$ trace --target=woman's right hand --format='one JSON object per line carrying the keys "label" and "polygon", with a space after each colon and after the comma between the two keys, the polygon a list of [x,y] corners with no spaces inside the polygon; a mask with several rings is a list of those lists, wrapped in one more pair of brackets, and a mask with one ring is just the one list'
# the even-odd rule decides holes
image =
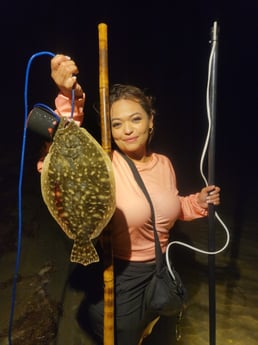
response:
{"label": "woman's right hand", "polygon": [[74,61],[70,57],[60,54],[56,54],[51,60],[51,76],[54,81],[62,94],[67,97],[71,98],[72,93],[71,92],[73,88],[75,92],[75,98],[78,99],[83,97],[83,91],[81,85],[77,81],[77,75],[79,72],[78,68]]}

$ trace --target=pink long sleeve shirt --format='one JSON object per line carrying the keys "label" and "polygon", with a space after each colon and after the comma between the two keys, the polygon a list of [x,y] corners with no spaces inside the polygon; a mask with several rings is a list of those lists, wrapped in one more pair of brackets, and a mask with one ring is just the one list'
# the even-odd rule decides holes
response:
{"label": "pink long sleeve shirt", "polygon": [[[145,196],[135,180],[131,171],[127,163],[124,159],[118,152],[114,151],[112,161],[115,176],[116,188],[116,211],[111,221],[113,250],[115,257],[125,260],[138,261],[146,261],[153,260],[155,256],[154,241],[154,237],[151,220],[151,213],[149,204]],[[196,200],[198,193],[183,197],[179,196],[176,184],[176,176],[172,165],[169,159],[164,155],[153,153],[150,160],[146,163],[137,162],[136,166],[151,197],[155,212],[156,226],[159,235],[162,251],[165,252],[169,237],[170,230],[178,219],[185,220],[191,220],[202,217],[207,216],[207,211],[199,206]]]}
{"label": "pink long sleeve shirt", "polygon": [[[131,171],[127,163],[124,159],[117,151],[113,151],[112,158],[112,164],[115,177],[116,203],[116,209],[110,223],[112,230],[112,243],[114,256],[120,259],[134,261],[149,261],[155,259],[155,254],[154,235],[151,222],[151,214],[150,207],[145,196],[135,180]],[[169,237],[170,231],[177,220],[179,219],[187,221],[206,216],[208,211],[200,207],[197,202],[198,193],[183,197],[178,194],[174,169],[171,162],[166,156],[152,152],[151,158],[148,162],[142,163],[137,161],[136,166],[143,180],[152,200],[155,212],[156,226],[159,235],[162,251],[165,252]],[[71,101],[60,93],[56,99],[56,111],[61,116],[70,116],[71,108]],[[80,126],[83,120],[83,109],[85,97],[76,101],[74,112],[74,119]],[[44,157],[38,163],[38,171],[41,173]]]}

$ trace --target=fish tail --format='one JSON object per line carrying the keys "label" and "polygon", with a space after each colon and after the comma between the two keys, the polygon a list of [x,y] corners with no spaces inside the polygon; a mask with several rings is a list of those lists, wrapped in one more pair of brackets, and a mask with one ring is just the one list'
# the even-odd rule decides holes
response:
{"label": "fish tail", "polygon": [[95,262],[99,262],[99,256],[92,242],[89,240],[83,243],[80,241],[75,239],[72,249],[70,259],[71,262],[74,262],[79,263],[85,266]]}

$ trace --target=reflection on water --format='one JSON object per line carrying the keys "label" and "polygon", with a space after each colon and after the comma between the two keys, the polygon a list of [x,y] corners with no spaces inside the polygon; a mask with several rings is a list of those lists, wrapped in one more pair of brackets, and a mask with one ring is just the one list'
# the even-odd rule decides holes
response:
{"label": "reflection on water", "polygon": [[[19,330],[14,327],[15,345],[26,344],[21,340],[25,333],[30,335],[31,344],[36,345],[46,344],[46,332],[52,332],[48,338],[48,345],[93,345],[88,337],[81,333],[75,320],[76,311],[83,297],[79,292],[71,290],[65,283],[73,265],[69,263],[71,244],[50,216],[40,196],[39,189],[34,188],[32,183],[24,196],[24,216],[22,248],[15,311],[15,321],[19,320]],[[256,217],[257,202],[255,199],[243,213],[229,211],[226,215],[220,215],[230,230],[231,236],[230,244],[224,252],[216,256],[216,312],[215,316],[216,326],[216,345],[256,345],[258,334],[258,299],[257,264],[258,254],[257,247],[258,233]],[[184,247],[174,246],[172,250],[173,262],[188,290],[188,306],[181,323],[182,339],[177,343],[175,339],[175,318],[164,318],[155,327],[153,333],[143,344],[148,345],[166,344],[197,345],[210,344],[210,329],[208,265],[206,255],[195,253]],[[1,290],[0,329],[0,345],[8,344],[7,333],[12,295],[12,280],[15,268],[17,233],[17,212],[13,205],[16,191],[7,184],[1,199],[6,201],[0,205],[4,215],[1,219],[0,286]],[[173,239],[181,240],[203,249],[207,248],[207,238],[208,224],[204,219],[188,223],[179,223],[173,233]],[[225,243],[225,234],[223,228],[217,223],[216,228],[216,245],[219,249]],[[29,325],[24,320],[29,308],[38,312]],[[45,317],[52,317],[52,324],[47,326],[41,321]],[[37,328],[36,340],[31,333],[26,333],[26,326],[29,330]],[[33,303],[44,308],[45,313],[39,308],[33,308]],[[26,345],[30,344],[28,339]]]}
{"label": "reflection on water", "polygon": [[[220,344],[235,344],[233,345],[257,344],[258,328],[258,296],[257,291],[258,285],[256,273],[257,261],[257,244],[258,235],[256,231],[257,226],[250,217],[250,223],[244,225],[243,234],[238,248],[232,249],[232,244],[236,242],[232,235],[229,247],[223,253],[216,255],[216,270],[215,274],[216,282],[216,308],[215,313],[209,311],[209,288],[207,258],[205,255],[199,254],[187,253],[187,249],[174,250],[175,259],[182,261],[175,264],[183,276],[188,288],[189,296],[189,304],[181,324],[182,337],[178,344],[185,345]],[[186,241],[185,234],[187,234],[187,243],[191,242],[201,248],[205,248],[204,242],[207,240],[207,231],[206,224],[198,221],[197,228],[190,225],[184,226],[179,230],[183,232],[183,238]],[[161,333],[164,338],[166,333],[165,327],[169,324],[169,320],[164,320],[164,327],[160,324],[160,332],[156,329],[157,332],[146,342],[148,345],[157,344]],[[223,231],[218,226],[217,235],[218,249],[223,242]],[[171,336],[171,341],[167,344],[175,344],[176,342],[173,338],[174,326],[171,319],[171,326],[169,334],[167,337]],[[231,254],[238,251],[238,258]],[[214,324],[216,327],[216,331],[214,335],[214,331]]]}

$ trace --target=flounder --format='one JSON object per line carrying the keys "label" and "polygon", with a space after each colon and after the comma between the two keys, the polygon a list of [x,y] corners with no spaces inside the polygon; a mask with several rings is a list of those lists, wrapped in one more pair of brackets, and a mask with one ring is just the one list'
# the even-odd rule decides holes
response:
{"label": "flounder", "polygon": [[50,213],[57,222],[68,237],[74,241],[71,253],[70,260],[85,265],[99,261],[99,257],[92,241],[99,236],[110,220],[115,210],[115,183],[111,160],[109,156],[85,128],[80,127],[72,120],[68,122],[63,118],[61,118],[58,128],[53,139],[53,142],[45,159],[41,175],[41,190],[43,199]]}

